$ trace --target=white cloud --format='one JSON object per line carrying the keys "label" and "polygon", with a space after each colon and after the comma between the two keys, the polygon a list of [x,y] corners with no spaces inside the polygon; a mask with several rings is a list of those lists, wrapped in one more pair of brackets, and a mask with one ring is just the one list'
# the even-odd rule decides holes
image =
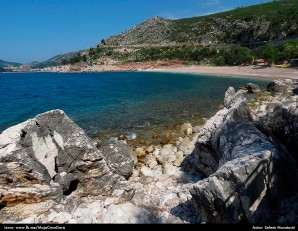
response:
{"label": "white cloud", "polygon": [[214,10],[205,12],[200,14],[200,16],[204,16],[218,13],[228,11],[234,9],[232,8],[227,8],[222,7],[218,8]]}
{"label": "white cloud", "polygon": [[206,0],[205,2],[201,1],[196,5],[198,6],[191,8],[193,9],[188,9],[179,11],[169,12],[164,12],[159,15],[163,17],[165,18],[174,20],[175,19],[186,18],[198,16],[204,16],[222,12],[231,10],[234,8],[228,7],[224,4],[223,0]]}
{"label": "white cloud", "polygon": [[195,11],[193,10],[188,10],[176,12],[165,12],[161,14],[159,15],[164,18],[169,19],[175,20],[176,19],[193,17],[200,16],[204,16],[213,14],[226,11],[232,10],[232,8],[229,8],[220,6],[215,8],[205,11],[207,10],[201,10],[199,9]]}
{"label": "white cloud", "polygon": [[194,12],[189,10],[184,10],[186,11],[172,12],[165,12],[161,14],[161,17],[168,19],[172,19],[173,20],[182,18],[186,18],[191,17],[198,16],[198,14]]}
{"label": "white cloud", "polygon": [[204,8],[208,8],[218,6],[222,4],[222,1],[220,0],[209,0],[207,1],[206,1],[202,3],[199,4],[200,7]]}

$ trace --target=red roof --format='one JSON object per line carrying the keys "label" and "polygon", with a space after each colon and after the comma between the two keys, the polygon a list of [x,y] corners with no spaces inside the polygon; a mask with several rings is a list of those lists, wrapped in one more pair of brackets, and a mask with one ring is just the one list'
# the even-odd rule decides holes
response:
{"label": "red roof", "polygon": [[261,63],[265,63],[265,60],[263,59],[258,59],[257,62]]}

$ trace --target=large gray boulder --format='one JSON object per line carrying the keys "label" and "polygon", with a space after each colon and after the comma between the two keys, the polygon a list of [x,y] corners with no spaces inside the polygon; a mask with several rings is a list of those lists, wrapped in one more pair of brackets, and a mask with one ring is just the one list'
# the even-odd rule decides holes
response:
{"label": "large gray boulder", "polygon": [[212,143],[213,136],[215,133],[215,131],[229,123],[236,121],[253,121],[249,111],[246,99],[241,91],[235,92],[234,88],[230,87],[225,95],[225,108],[219,111],[215,116],[208,120],[204,127],[201,130],[195,149],[193,153],[197,159],[196,164],[197,169],[205,176],[208,176],[214,173],[218,169],[219,165],[219,158]]}
{"label": "large gray boulder", "polygon": [[110,167],[111,167],[120,175],[121,175],[127,179],[132,175],[134,167],[134,161],[132,157],[133,155],[133,149],[126,145],[122,144],[118,142],[118,143],[110,145],[101,149],[104,156],[106,160]]}
{"label": "large gray boulder", "polygon": [[275,80],[271,82],[267,85],[267,91],[270,92],[278,94],[282,94],[287,92],[294,88],[296,83],[295,81],[289,79],[287,80]]}
{"label": "large gray boulder", "polygon": [[294,102],[291,104],[286,106],[284,105],[280,105],[276,106],[273,112],[267,113],[264,117],[260,118],[260,122],[264,128],[265,128],[270,132],[272,136],[276,137],[294,156],[298,160],[298,151],[297,153],[298,147],[298,102]]}
{"label": "large gray boulder", "polygon": [[276,107],[274,111],[259,119],[257,123],[252,121],[245,99],[241,93],[230,87],[225,96],[225,107],[209,120],[201,131],[193,155],[195,156],[197,169],[207,178],[195,184],[191,193],[197,205],[198,212],[201,217],[201,222],[212,223],[237,223],[241,222],[258,223],[271,222],[278,202],[295,191],[296,178],[297,172],[294,157],[298,147],[297,137],[298,121],[297,116],[298,108],[295,102],[281,106]]}
{"label": "large gray boulder", "polygon": [[56,110],[39,115],[34,118],[16,126],[9,128],[0,134],[0,204],[2,207],[15,205],[19,203],[33,203],[48,200],[59,200],[64,196],[74,193],[82,196],[93,195],[98,196],[110,195],[115,188],[124,187],[125,179],[111,168],[108,165],[102,153],[80,127],[79,127],[62,111]]}
{"label": "large gray boulder", "polygon": [[258,223],[267,222],[271,220],[273,215],[273,211],[276,205],[275,202],[278,201],[290,192],[291,185],[295,179],[295,168],[294,161],[288,153],[282,152],[274,145],[266,135],[259,131],[253,123],[249,122],[236,121],[228,124],[223,127],[215,135],[213,146],[219,160],[219,169],[212,175],[196,184],[191,191],[191,193],[197,204],[199,214],[201,215],[201,221],[209,223],[237,223],[241,222]]}

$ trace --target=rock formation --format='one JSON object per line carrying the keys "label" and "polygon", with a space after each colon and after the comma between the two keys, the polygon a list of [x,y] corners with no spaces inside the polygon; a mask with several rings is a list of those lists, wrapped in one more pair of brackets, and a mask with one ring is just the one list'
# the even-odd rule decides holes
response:
{"label": "rock formation", "polygon": [[[87,137],[83,130],[67,117],[63,111],[56,110],[45,113],[23,123],[8,129],[0,135],[0,192],[1,196],[0,202],[2,207],[15,205],[19,203],[35,203],[47,200],[59,201],[65,196],[70,195],[74,190],[76,195],[85,196],[93,195],[98,196],[103,196],[110,195],[114,190],[124,186],[126,181],[114,168],[109,167],[105,158],[101,151],[99,151],[91,139]],[[129,165],[129,161],[125,160],[128,164],[127,168],[123,175],[127,176],[130,170],[134,166]],[[130,187],[124,188],[130,191]]]}
{"label": "rock formation", "polygon": [[197,142],[195,151],[195,156],[197,159],[197,168],[204,176],[208,176],[214,173],[218,169],[219,165],[219,157],[216,152],[215,148],[212,144],[213,136],[216,132],[218,128],[223,126],[231,122],[240,120],[241,121],[252,121],[250,113],[248,109],[246,100],[243,95],[240,91],[236,93],[234,88],[229,88],[226,94],[224,104],[225,104],[225,108],[219,111],[215,116],[208,120],[206,124],[203,128],[199,134],[198,142]]}
{"label": "rock formation", "polygon": [[263,126],[265,128],[271,132],[269,133],[274,136],[293,154],[296,159],[298,159],[298,155],[297,151],[298,145],[298,100],[296,104],[295,101],[292,106],[286,106],[280,105],[276,106],[273,112],[267,113],[264,117],[260,118],[260,122]]}
{"label": "rock formation", "polygon": [[[197,208],[202,222],[211,223],[237,223],[241,222],[260,223],[271,221],[278,206],[276,202],[292,193],[296,189],[292,186],[296,176],[296,170],[295,161],[290,152],[298,148],[297,135],[297,104],[287,109],[280,106],[276,107],[274,111],[261,118],[257,124],[252,121],[247,104],[240,91],[236,93],[231,87],[226,93],[225,102],[225,109],[220,111],[206,123],[200,134],[194,152],[197,162],[197,167],[207,178],[195,184],[191,192],[197,204]],[[283,140],[285,146],[281,145],[280,140]]]}
{"label": "rock formation", "polygon": [[248,83],[246,86],[246,88],[249,93],[257,93],[261,91],[260,87],[257,85],[252,83]]}

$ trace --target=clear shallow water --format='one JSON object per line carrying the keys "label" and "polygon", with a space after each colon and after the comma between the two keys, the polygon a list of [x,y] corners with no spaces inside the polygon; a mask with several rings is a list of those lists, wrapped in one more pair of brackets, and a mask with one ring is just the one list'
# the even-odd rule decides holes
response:
{"label": "clear shallow water", "polygon": [[264,88],[269,81],[230,77],[221,77],[202,75],[132,72],[125,72],[123,73],[81,73],[77,74],[47,73],[28,73],[0,74],[0,131],[17,124],[44,112],[55,109],[62,109],[80,126],[90,135],[95,134],[108,137],[112,133],[118,132],[125,135],[135,132],[144,136],[149,131],[164,129],[173,129],[177,125],[187,122],[195,124],[203,117],[211,117],[223,103],[224,93],[230,85],[237,88],[251,82],[255,83]]}

